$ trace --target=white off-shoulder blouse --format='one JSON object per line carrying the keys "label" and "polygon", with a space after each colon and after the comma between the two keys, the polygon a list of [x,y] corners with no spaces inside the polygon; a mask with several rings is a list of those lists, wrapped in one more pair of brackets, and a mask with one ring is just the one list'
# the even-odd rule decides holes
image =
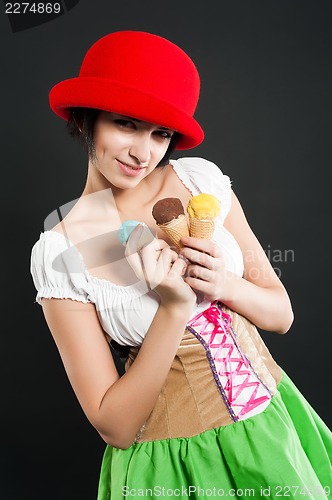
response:
{"label": "white off-shoulder blouse", "polygon": [[[137,346],[141,344],[159,306],[159,299],[157,293],[147,289],[146,284],[142,281],[126,286],[117,285],[107,280],[96,277],[90,274],[85,265],[83,258],[73,243],[62,234],[51,230],[47,230],[41,233],[38,241],[34,244],[31,254],[31,274],[37,291],[36,302],[40,304],[43,298],[55,298],[70,299],[86,303],[91,302],[95,305],[102,327],[109,337],[122,345]],[[213,239],[222,249],[226,269],[242,277],[244,268],[243,257],[239,246],[234,238],[226,229],[223,224],[231,205],[231,183],[229,177],[223,174],[215,164],[202,158],[192,157],[187,157],[170,161],[176,175],[194,196],[202,192],[214,194],[221,202],[221,212],[217,220],[216,228]],[[196,304],[194,315],[210,306],[210,302],[203,300]]]}

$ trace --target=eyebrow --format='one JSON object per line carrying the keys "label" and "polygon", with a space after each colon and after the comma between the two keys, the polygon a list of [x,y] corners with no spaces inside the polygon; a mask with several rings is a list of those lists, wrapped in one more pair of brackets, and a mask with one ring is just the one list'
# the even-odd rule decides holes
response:
{"label": "eyebrow", "polygon": [[[125,118],[129,120],[133,120],[139,123],[140,123],[144,120],[142,120],[132,117],[125,115],[121,115]],[[172,131],[173,129],[167,127],[156,125],[159,129],[165,130]]]}

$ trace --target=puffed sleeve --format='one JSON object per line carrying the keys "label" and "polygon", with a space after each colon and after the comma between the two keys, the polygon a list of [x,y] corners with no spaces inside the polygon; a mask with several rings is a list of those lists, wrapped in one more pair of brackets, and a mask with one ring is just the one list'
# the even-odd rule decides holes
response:
{"label": "puffed sleeve", "polygon": [[207,193],[213,194],[219,199],[221,203],[220,222],[223,223],[231,207],[231,181],[229,176],[225,175],[215,163],[200,157],[185,157],[172,162],[174,168],[184,184],[188,187],[192,186],[192,194]]}
{"label": "puffed sleeve", "polygon": [[59,298],[76,300],[85,303],[93,301],[91,296],[87,273],[81,256],[74,245],[61,234],[54,231],[46,231],[40,235],[39,239],[34,245],[31,252],[30,269],[34,284],[37,291],[36,302],[41,304],[41,298]]}

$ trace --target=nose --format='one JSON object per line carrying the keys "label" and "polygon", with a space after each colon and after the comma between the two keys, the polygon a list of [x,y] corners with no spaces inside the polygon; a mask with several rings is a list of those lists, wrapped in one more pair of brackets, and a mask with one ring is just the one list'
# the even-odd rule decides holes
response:
{"label": "nose", "polygon": [[145,131],[141,133],[136,135],[130,147],[129,152],[130,156],[135,158],[140,164],[146,164],[149,162],[151,155],[151,137],[149,132]]}

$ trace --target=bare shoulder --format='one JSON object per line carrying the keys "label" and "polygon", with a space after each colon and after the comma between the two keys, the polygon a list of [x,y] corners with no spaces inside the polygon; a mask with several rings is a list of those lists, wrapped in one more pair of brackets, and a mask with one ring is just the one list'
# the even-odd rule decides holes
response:
{"label": "bare shoulder", "polygon": [[[91,216],[90,212],[90,221],[87,217],[86,212],[84,208],[84,203],[81,198],[76,200],[75,204],[67,204],[63,207],[59,207],[58,211],[59,219],[57,223],[52,227],[52,231],[60,233],[66,237],[75,244],[83,240],[86,236],[87,229],[87,225],[89,221],[92,226]],[[70,209],[67,205],[71,205]]]}
{"label": "bare shoulder", "polygon": [[52,231],[61,233],[70,240],[73,244],[78,245],[79,243],[116,229],[119,224],[119,215],[115,208],[105,213],[99,210],[97,203],[93,206],[93,200],[85,200],[84,197],[79,199],[75,205],[52,229]]}

